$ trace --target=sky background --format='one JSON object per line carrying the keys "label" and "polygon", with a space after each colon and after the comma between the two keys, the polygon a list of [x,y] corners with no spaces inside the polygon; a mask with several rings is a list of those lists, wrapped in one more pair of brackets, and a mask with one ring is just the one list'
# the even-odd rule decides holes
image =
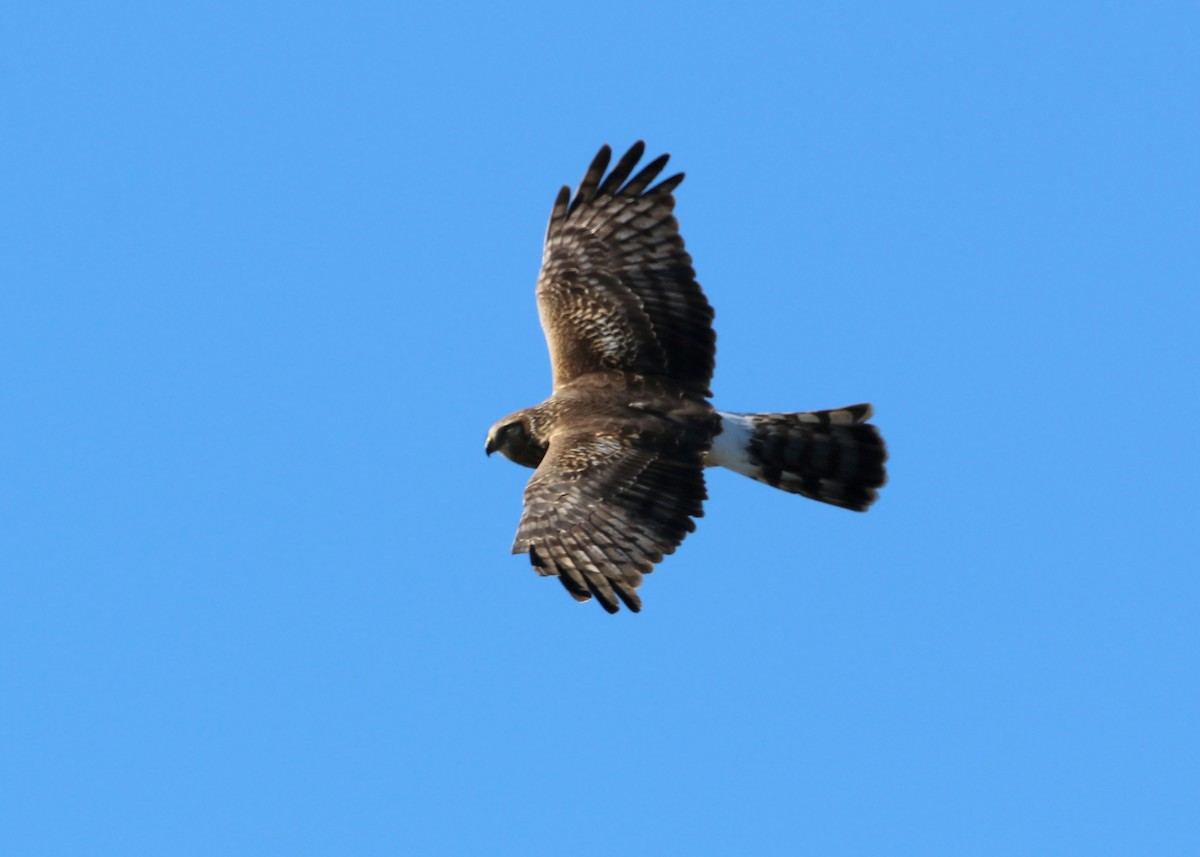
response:
{"label": "sky background", "polygon": [[[1179,855],[1200,853],[1200,579],[1196,498],[1200,281],[1200,10],[1186,3],[261,3],[40,3],[10,4],[0,38],[0,853],[15,855],[796,855]],[[687,173],[676,211],[719,330],[715,403],[726,410],[809,410],[871,400],[891,451],[890,483],[869,515],[853,515],[717,471],[699,530],[645,582],[642,615],[577,604],[509,552],[528,471],[482,452],[488,425],[550,393],[533,290],[550,203],[606,142],[621,150],[640,138]]]}

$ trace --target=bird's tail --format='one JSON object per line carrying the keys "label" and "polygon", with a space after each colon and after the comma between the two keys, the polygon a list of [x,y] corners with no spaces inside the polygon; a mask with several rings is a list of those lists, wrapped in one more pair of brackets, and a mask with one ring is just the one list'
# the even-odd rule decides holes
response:
{"label": "bird's tail", "polygon": [[886,481],[886,447],[877,428],[866,423],[874,411],[868,403],[838,409],[799,413],[721,414],[721,431],[714,439],[706,463],[726,467],[777,488],[847,509],[865,511],[877,498],[878,490]]}

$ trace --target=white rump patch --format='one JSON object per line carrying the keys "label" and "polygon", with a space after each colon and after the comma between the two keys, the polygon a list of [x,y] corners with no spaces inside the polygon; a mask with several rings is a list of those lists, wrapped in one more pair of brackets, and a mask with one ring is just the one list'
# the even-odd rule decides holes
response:
{"label": "white rump patch", "polygon": [[721,430],[714,438],[705,461],[705,466],[722,466],[752,478],[758,474],[759,468],[751,463],[749,455],[749,447],[754,434],[753,420],[747,415],[718,412],[721,422]]}

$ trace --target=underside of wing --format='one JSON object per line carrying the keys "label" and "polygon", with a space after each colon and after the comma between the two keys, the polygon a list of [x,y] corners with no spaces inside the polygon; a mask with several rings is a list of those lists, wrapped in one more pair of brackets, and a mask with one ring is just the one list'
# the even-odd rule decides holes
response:
{"label": "underside of wing", "polygon": [[592,428],[553,438],[550,450],[525,489],[525,508],[512,552],[528,554],[537,573],[557,577],[572,596],[582,602],[594,596],[609,613],[618,612],[620,601],[635,613],[642,608],[636,589],[664,555],[670,554],[695,527],[693,518],[702,516],[705,491],[703,472],[703,445],[682,435],[615,424],[606,428]]}
{"label": "underside of wing", "polygon": [[684,178],[678,173],[651,187],[669,160],[664,154],[632,175],[645,147],[638,141],[605,176],[612,152],[606,145],[594,159],[573,197],[565,186],[556,200],[548,227],[537,293],[540,318],[549,344],[555,388],[587,373],[612,370],[672,377],[694,394],[708,395],[715,354],[712,311],[698,283],[673,214],[673,190]]}

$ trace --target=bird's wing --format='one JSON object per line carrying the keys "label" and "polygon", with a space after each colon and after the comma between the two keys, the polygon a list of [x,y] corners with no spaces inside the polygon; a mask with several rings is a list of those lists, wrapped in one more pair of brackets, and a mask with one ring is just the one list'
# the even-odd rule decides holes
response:
{"label": "bird's wing", "polygon": [[557,577],[579,602],[595,596],[609,613],[619,610],[618,598],[636,613],[642,606],[635,589],[663,556],[671,553],[695,527],[692,518],[702,516],[705,493],[703,470],[704,443],[675,428],[612,423],[606,426],[591,425],[553,436],[548,452],[525,489],[523,514],[512,552],[528,554],[537,573]]}
{"label": "bird's wing", "polygon": [[713,312],[698,283],[673,215],[673,190],[684,178],[679,173],[650,188],[669,158],[663,154],[630,178],[645,149],[639,140],[605,177],[612,152],[608,146],[601,148],[572,198],[568,187],[561,189],[551,213],[537,288],[539,314],[549,346],[555,389],[587,373],[612,370],[674,378],[690,393],[707,397],[715,360],[715,335],[712,328]]}

